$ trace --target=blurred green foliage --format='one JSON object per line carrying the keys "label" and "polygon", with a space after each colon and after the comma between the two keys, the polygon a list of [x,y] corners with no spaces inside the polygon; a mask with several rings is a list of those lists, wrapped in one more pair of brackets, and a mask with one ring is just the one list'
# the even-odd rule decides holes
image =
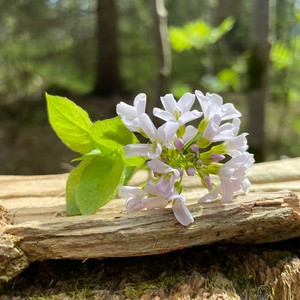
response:
{"label": "blurred green foliage", "polygon": [[[87,94],[92,91],[96,72],[97,52],[96,29],[97,17],[96,12],[97,0],[1,0],[0,8],[0,105],[24,99],[36,99],[45,91],[66,96],[71,92],[75,94]],[[247,88],[245,80],[246,63],[251,24],[251,0],[232,1],[239,6],[237,11],[232,3],[225,18],[221,1],[213,0],[205,1],[191,0],[183,2],[179,0],[164,0],[168,14],[169,35],[172,52],[171,90],[177,96],[195,89],[220,93],[231,101],[236,102],[247,117],[246,105],[244,100],[247,96]],[[277,158],[281,155],[300,156],[299,136],[300,132],[300,30],[300,10],[297,1],[291,1],[275,1],[277,5],[272,17],[270,62],[271,70],[268,81],[269,89],[269,101],[267,105],[267,135],[270,158]],[[153,21],[148,2],[144,0],[115,0],[119,14],[118,23],[118,35],[122,83],[125,91],[135,94],[142,91],[151,95],[155,85],[159,60],[155,48],[153,33]]]}
{"label": "blurred green foliage", "polygon": [[201,19],[187,23],[181,27],[177,27],[171,26],[169,30],[170,40],[171,46],[173,50],[177,52],[181,52],[186,50],[190,50],[194,48],[198,50],[206,49],[209,46],[215,43],[226,33],[232,29],[235,20],[231,17],[227,17],[218,27],[213,27],[207,22]]}

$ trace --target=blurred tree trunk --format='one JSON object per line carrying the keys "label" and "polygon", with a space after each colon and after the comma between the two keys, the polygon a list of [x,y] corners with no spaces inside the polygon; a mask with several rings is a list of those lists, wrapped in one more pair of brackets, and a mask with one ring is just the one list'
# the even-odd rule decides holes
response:
{"label": "blurred tree trunk", "polygon": [[169,42],[168,33],[167,15],[168,15],[167,11],[164,5],[164,0],[154,0],[149,2],[151,10],[153,22],[154,40],[155,45],[158,59],[158,72],[157,76],[156,89],[154,94],[154,98],[153,105],[150,109],[152,110],[154,106],[159,105],[160,101],[160,97],[170,92],[169,79],[170,74],[171,70],[171,50]]}
{"label": "blurred tree trunk", "polygon": [[235,23],[232,29],[223,37],[222,37],[218,43],[221,47],[223,52],[229,53],[236,53],[236,55],[239,55],[245,51],[247,42],[245,37],[240,35],[238,32],[242,25],[242,20],[245,20],[245,16],[243,13],[245,9],[245,0],[219,0],[216,5],[214,12],[213,21],[213,26],[219,26],[224,19],[230,16],[234,17]]}
{"label": "blurred tree trunk", "polygon": [[121,83],[119,65],[118,40],[117,26],[118,22],[118,14],[114,0],[98,0],[97,13],[97,37],[98,43],[97,54],[98,58],[96,78],[93,94],[103,96],[108,96],[117,93],[121,90]]}
{"label": "blurred tree trunk", "polygon": [[269,54],[270,50],[269,37],[270,32],[269,21],[269,8],[270,10],[269,0],[253,0],[252,5],[252,24],[249,50],[250,48],[250,54],[248,58],[248,86],[249,90],[248,107],[249,115],[248,113],[249,151],[253,153],[257,162],[264,160],[265,156],[265,106],[267,97],[268,85]]}

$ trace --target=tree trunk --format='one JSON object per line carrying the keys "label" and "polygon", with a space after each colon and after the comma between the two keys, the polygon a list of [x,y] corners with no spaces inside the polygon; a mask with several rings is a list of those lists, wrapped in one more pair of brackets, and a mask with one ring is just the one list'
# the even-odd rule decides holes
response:
{"label": "tree trunk", "polygon": [[153,105],[148,105],[149,112],[152,112],[153,107],[159,105],[160,101],[160,96],[164,96],[165,94],[170,92],[169,79],[170,74],[171,70],[171,50],[169,42],[168,32],[167,15],[167,11],[164,5],[164,0],[154,0],[150,2],[153,21],[154,38],[158,60],[158,71],[156,83],[156,88],[154,94],[154,98]]}
{"label": "tree trunk", "polygon": [[95,86],[93,92],[93,94],[101,96],[109,96],[119,92],[121,89],[121,83],[119,65],[118,38],[118,15],[116,6],[114,0],[98,0],[97,13],[97,44],[98,42],[97,53],[98,61],[97,65]]}
{"label": "tree trunk", "polygon": [[248,125],[249,139],[248,137],[249,145],[249,151],[253,153],[257,162],[263,161],[265,157],[265,151],[264,147],[265,143],[265,108],[268,90],[267,87],[269,63],[269,53],[270,49],[269,38],[269,0],[253,0],[252,21],[252,26],[250,42],[250,54],[248,60],[248,81],[249,95],[248,108],[249,112]]}

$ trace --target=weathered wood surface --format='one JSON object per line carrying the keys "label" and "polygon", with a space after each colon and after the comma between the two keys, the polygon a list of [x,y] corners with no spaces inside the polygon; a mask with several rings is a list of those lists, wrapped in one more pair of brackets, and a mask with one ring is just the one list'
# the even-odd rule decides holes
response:
{"label": "weathered wood surface", "polygon": [[[23,264],[36,260],[67,258],[79,259],[144,255],[162,253],[191,246],[209,244],[217,242],[254,243],[274,242],[300,236],[300,206],[299,202],[300,188],[300,158],[257,164],[248,173],[249,178],[252,182],[251,192],[247,195],[238,195],[233,202],[225,205],[218,202],[197,204],[198,199],[206,192],[199,185],[196,178],[189,177],[185,183],[186,189],[184,193],[189,207],[196,222],[187,227],[180,226],[174,217],[171,209],[156,211],[145,211],[129,214],[124,211],[124,199],[115,199],[99,210],[97,214],[90,216],[66,217],[64,193],[67,174],[40,176],[0,176],[0,202],[2,206],[0,240],[0,266],[13,258],[15,266],[19,262]],[[145,180],[148,175],[144,172],[140,172],[133,180],[133,184]]]}

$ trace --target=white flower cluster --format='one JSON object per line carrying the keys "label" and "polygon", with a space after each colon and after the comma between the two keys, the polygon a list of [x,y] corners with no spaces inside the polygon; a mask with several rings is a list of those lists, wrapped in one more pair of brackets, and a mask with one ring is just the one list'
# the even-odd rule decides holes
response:
{"label": "white flower cluster", "polygon": [[[160,99],[164,110],[157,108],[153,108],[153,114],[166,122],[157,129],[145,111],[146,105],[146,94],[137,95],[132,106],[122,102],[117,105],[117,112],[127,128],[133,132],[139,132],[150,141],[145,144],[128,144],[124,149],[127,157],[136,156],[142,156],[146,158],[148,166],[154,175],[154,179],[140,187],[124,186],[119,188],[119,197],[127,197],[126,206],[127,211],[137,211],[145,208],[149,209],[164,208],[171,202],[174,215],[182,225],[186,226],[193,222],[193,218],[185,203],[185,198],[181,195],[182,187],[182,178],[184,174],[191,176],[198,176],[201,182],[208,190],[208,194],[201,198],[200,201],[213,201],[221,194],[221,202],[228,202],[232,200],[234,192],[241,190],[248,193],[250,183],[245,174],[246,169],[250,168],[254,162],[253,155],[246,151],[248,147],[245,133],[238,135],[241,113],[235,109],[234,104],[223,104],[223,99],[217,94],[204,94],[197,90],[195,94],[185,93],[177,103],[172,94],[168,94]],[[202,111],[191,110],[197,98]],[[186,124],[199,118],[199,124],[197,128]]]}

